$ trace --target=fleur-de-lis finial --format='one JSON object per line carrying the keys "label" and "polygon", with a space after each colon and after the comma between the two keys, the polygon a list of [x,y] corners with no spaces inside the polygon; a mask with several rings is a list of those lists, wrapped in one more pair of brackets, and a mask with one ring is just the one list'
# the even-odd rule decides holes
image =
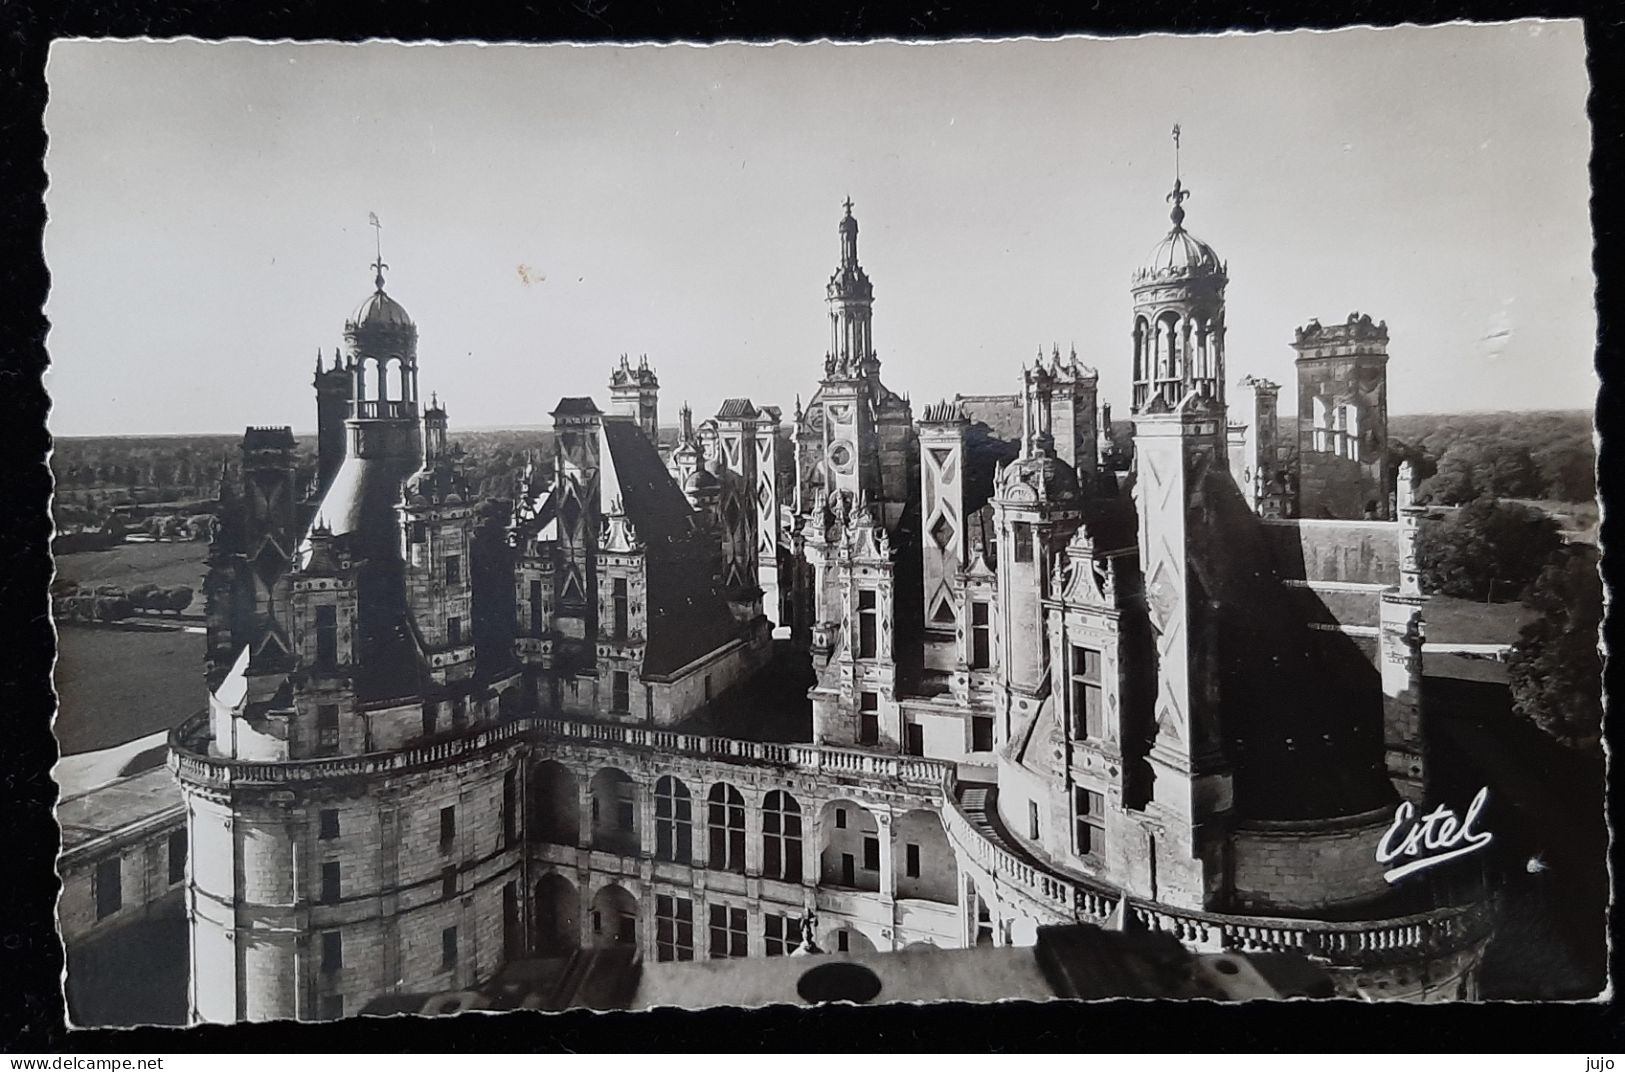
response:
{"label": "fleur-de-lis finial", "polygon": [[1181,135],[1181,127],[1176,123],[1171,131],[1175,149],[1176,177],[1172,191],[1166,200],[1174,205],[1170,215],[1176,229],[1181,228],[1185,213],[1182,203],[1192,195],[1187,188],[1183,187],[1180,174],[1179,150]]}
{"label": "fleur-de-lis finial", "polygon": [[381,292],[384,288],[384,277],[383,273],[389,266],[381,260],[381,224],[376,214],[369,212],[369,223],[375,230],[375,261],[371,266],[375,271],[375,287]]}

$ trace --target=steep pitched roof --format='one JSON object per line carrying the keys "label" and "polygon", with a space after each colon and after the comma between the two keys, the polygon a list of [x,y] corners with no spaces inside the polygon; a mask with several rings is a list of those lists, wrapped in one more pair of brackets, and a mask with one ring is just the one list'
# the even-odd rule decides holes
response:
{"label": "steep pitched roof", "polygon": [[605,421],[602,434],[619,486],[622,509],[645,546],[648,626],[643,669],[645,675],[666,675],[727,643],[739,634],[715,574],[715,541],[696,526],[696,514],[666,468],[656,449],[635,422]]}
{"label": "steep pitched roof", "polygon": [[591,397],[574,396],[561,398],[555,409],[551,411],[550,416],[569,415],[585,415],[602,414]]}
{"label": "steep pitched roof", "polygon": [[754,418],[760,412],[748,398],[730,398],[723,402],[716,415],[718,419],[737,418]]}

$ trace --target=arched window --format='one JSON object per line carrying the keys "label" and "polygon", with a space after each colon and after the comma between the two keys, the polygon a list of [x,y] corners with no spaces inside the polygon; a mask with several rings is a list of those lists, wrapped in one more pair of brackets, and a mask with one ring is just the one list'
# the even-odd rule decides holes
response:
{"label": "arched window", "polygon": [[712,786],[708,796],[708,821],[710,854],[709,865],[712,869],[733,871],[743,873],[745,869],[745,812],[744,801],[738,790],[726,783],[719,782]]}
{"label": "arched window", "polygon": [[789,882],[800,882],[802,878],[802,821],[799,805],[793,797],[783,791],[772,791],[765,798],[763,814],[763,853],[762,872],[764,877],[780,879]]}
{"label": "arched window", "polygon": [[1181,377],[1179,346],[1179,319],[1176,313],[1168,312],[1158,322],[1158,363],[1157,374],[1159,379],[1177,379]]}
{"label": "arched window", "polygon": [[656,859],[682,863],[690,862],[692,847],[692,807],[690,794],[683,782],[673,776],[664,776],[658,780],[656,787],[655,808]]}
{"label": "arched window", "polygon": [[376,401],[381,403],[389,401],[389,359],[381,357],[376,359],[377,393]]}
{"label": "arched window", "polygon": [[1146,363],[1147,328],[1146,321],[1142,318],[1136,318],[1134,329],[1134,357],[1133,376],[1135,381],[1141,381],[1149,378]]}

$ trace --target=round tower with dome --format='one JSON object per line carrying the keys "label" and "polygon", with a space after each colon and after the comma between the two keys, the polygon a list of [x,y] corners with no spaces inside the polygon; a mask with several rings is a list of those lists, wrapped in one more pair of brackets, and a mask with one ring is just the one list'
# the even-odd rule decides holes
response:
{"label": "round tower with dome", "polygon": [[1172,409],[1192,392],[1224,405],[1224,292],[1228,279],[1226,266],[1212,247],[1185,229],[1185,202],[1192,194],[1178,176],[1167,199],[1173,206],[1170,215],[1173,226],[1133,276],[1134,325],[1133,332],[1133,408],[1136,413],[1154,405]]}
{"label": "round tower with dome", "polygon": [[344,327],[351,392],[341,460],[319,502],[303,504],[285,568],[263,579],[265,611],[257,630],[230,629],[229,607],[210,619],[210,651],[222,654],[207,716],[184,722],[171,737],[171,764],[184,794],[191,860],[186,891],[190,939],[190,1016],[197,1022],[335,1018],[397,989],[455,988],[489,976],[519,945],[520,923],[522,761],[517,748],[488,740],[516,698],[520,678],[507,657],[480,665],[473,642],[472,498],[445,447],[446,416],[437,402],[420,414],[415,326],[403,307],[384,291],[381,258],[375,265],[375,288]]}

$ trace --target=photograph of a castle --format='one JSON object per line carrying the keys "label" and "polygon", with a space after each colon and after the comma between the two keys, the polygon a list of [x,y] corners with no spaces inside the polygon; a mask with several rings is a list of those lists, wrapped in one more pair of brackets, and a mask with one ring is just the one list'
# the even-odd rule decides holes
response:
{"label": "photograph of a castle", "polygon": [[[440,323],[494,316],[432,262],[501,237],[424,224],[364,190],[394,160],[358,153],[316,164],[346,226],[295,237],[301,197],[244,176],[337,139],[471,142],[413,90],[452,69],[444,48],[78,42],[53,53],[54,235],[57,456],[61,906],[74,1023],[311,1020],[401,1012],[1063,996],[1334,997],[1423,1002],[1591,996],[1602,989],[1605,887],[1600,754],[1583,630],[1596,583],[1588,320],[1570,354],[1511,327],[1590,303],[1583,50],[1578,27],[1544,24],[1263,38],[694,49],[469,50],[454,67],[477,83],[490,63],[663,72],[624,89],[621,108],[660,110],[649,85],[708,99],[682,143],[718,177],[695,188],[686,158],[609,185],[584,170],[562,209],[622,253],[651,214],[702,213],[647,260],[684,283],[672,303],[618,290],[578,313],[622,348],[583,346],[571,327],[485,324],[525,357],[485,363]],[[1195,148],[1256,135],[1234,110],[1188,107],[1194,73],[1112,120],[1130,142],[1077,148],[1125,181],[1056,211],[1037,191],[1072,186],[1069,161],[981,163],[958,141],[913,167],[985,177],[1036,163],[1045,177],[963,228],[947,182],[885,185],[853,149],[821,192],[749,176],[806,115],[897,63],[894,92],[930,106],[918,69],[940,47],[994,93],[986,60],[1213,57],[1240,84],[1264,47],[1279,62],[1262,126],[1350,123],[1347,71],[1389,48],[1475,54],[1482,86],[1412,88],[1420,117],[1379,116],[1329,139],[1396,138],[1392,156],[1304,145]],[[159,424],[95,429],[102,352],[78,372],[71,316],[114,317],[75,231],[74,206],[121,197],[74,141],[108,134],[74,111],[75,94],[113,78],[94,56],[191,86],[201,61],[241,75],[221,113],[286,126],[248,150],[204,125],[168,129],[151,153],[240,155],[187,187],[253,215],[266,266],[211,315],[241,328],[191,363],[243,423],[148,374]],[[1484,96],[1497,139],[1563,173],[1547,200],[1518,202],[1545,241],[1579,239],[1543,257],[1523,232],[1434,244],[1451,196],[1473,213],[1526,196],[1521,177],[1430,140],[1456,92]],[[152,255],[149,273],[233,272],[233,227],[204,221]],[[782,270],[730,191],[754,182],[786,244],[823,258],[821,274]],[[696,233],[744,247],[754,292],[698,308],[720,253],[685,244]],[[505,265],[504,286],[567,306],[594,270]],[[785,122],[746,147],[726,127],[728,94],[766,96]],[[1070,293],[1100,272],[1084,312],[995,308],[1007,292]],[[1539,65],[1569,127],[1499,91]],[[151,676],[109,714],[95,683],[121,657]],[[349,80],[383,79],[396,103],[380,119],[341,99]],[[128,586],[158,568],[196,582],[191,607]],[[1344,208],[1307,189],[1341,168],[1373,198]],[[616,147],[621,121],[584,106],[575,137]],[[1034,138],[1076,122],[1059,97],[1031,101]],[[782,338],[770,313],[727,321],[750,301],[774,305],[813,330]],[[298,81],[344,121],[329,130],[290,102]],[[168,428],[157,461],[108,465],[94,437],[123,434],[111,454],[135,459]],[[1062,218],[1114,221],[1045,252]],[[822,65],[845,91],[801,99],[802,77]],[[513,178],[503,217],[550,195]],[[286,335],[323,341],[314,363],[271,346]],[[457,197],[474,201],[509,182],[495,165]],[[145,703],[155,716],[126,732],[75,720],[128,718]],[[1283,201],[1320,205],[1318,218],[1265,219]],[[892,361],[892,335],[946,345]],[[923,144],[878,120],[853,137]],[[1114,72],[1077,73],[1106,109]],[[1088,341],[1031,342],[1052,322]],[[1372,258],[1359,230],[1378,229],[1389,253]],[[467,394],[487,410],[452,423]]]}

